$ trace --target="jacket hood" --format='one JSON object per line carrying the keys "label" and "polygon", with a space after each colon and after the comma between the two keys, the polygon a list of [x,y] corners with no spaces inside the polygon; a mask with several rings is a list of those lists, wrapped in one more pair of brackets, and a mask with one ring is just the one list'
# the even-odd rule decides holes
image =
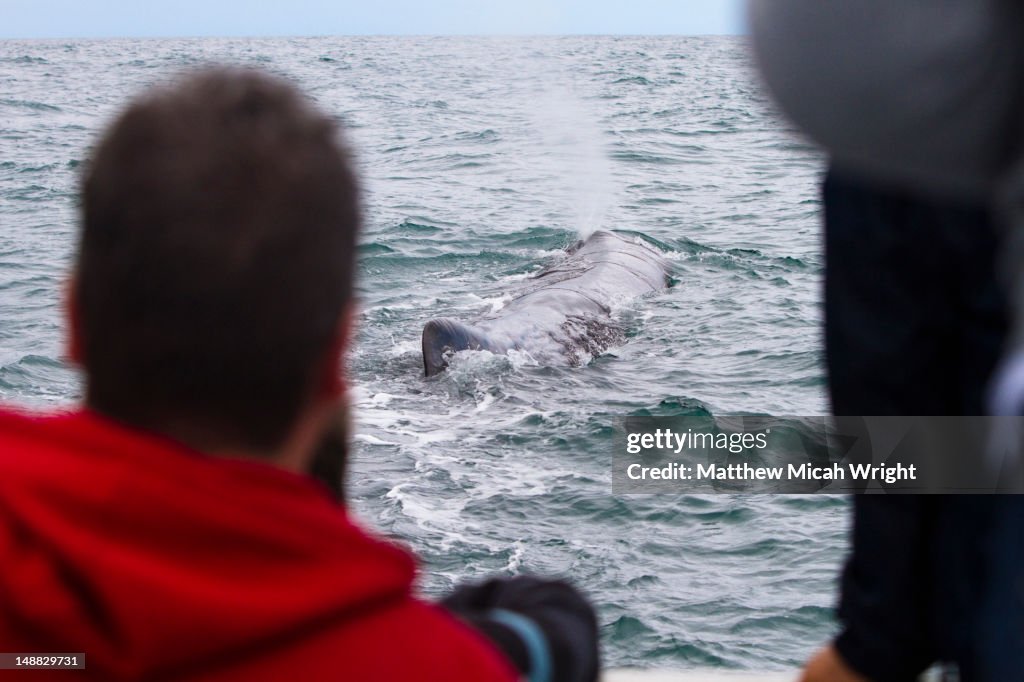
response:
{"label": "jacket hood", "polygon": [[133,431],[88,411],[52,417],[29,417],[0,412],[0,650],[48,651],[86,652],[89,668],[99,667],[126,677],[166,673],[238,654],[241,650],[307,635],[336,624],[363,609],[405,599],[410,592],[415,566],[406,551],[370,537],[353,523],[319,483],[263,463],[206,456],[151,434]]}

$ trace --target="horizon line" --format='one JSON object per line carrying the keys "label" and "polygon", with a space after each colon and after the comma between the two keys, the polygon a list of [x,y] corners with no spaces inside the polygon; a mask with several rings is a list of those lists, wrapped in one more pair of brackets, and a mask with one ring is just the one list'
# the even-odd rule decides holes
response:
{"label": "horizon line", "polygon": [[643,37],[658,38],[681,37],[746,37],[746,32],[678,33],[600,33],[596,32],[538,33],[468,33],[383,33],[289,34],[285,33],[277,34],[152,34],[136,35],[114,34],[80,35],[6,36],[0,35],[0,41],[51,40],[110,40],[117,39],[140,40],[178,39],[257,39],[298,38],[307,39],[330,38],[548,38],[571,37]]}

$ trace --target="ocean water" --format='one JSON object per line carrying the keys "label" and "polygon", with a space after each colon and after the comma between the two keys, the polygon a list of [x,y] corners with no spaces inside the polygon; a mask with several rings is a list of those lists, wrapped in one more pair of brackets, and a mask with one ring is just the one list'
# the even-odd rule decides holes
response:
{"label": "ocean water", "polygon": [[[822,261],[817,188],[823,160],[780,121],[759,89],[743,39],[715,37],[423,38],[218,40],[0,41],[0,401],[42,406],[70,404],[81,396],[80,379],[62,360],[61,291],[74,247],[76,175],[97,133],[132,93],[190,67],[216,61],[258,66],[291,77],[346,125],[365,183],[368,221],[360,246],[358,338],[351,359],[356,426],[350,496],[365,524],[408,543],[423,559],[422,591],[441,595],[458,580],[528,571],[570,577],[592,597],[599,611],[606,662],[614,665],[783,669],[795,667],[834,631],[834,589],[848,534],[847,500],[835,496],[676,495],[614,496],[611,492],[611,434],[618,419],[629,414],[822,414],[827,410],[820,334]],[[673,265],[674,286],[654,296],[620,302],[613,316],[628,329],[628,342],[578,368],[541,366],[525,354],[459,353],[446,374],[423,378],[418,336],[425,321],[443,315],[471,321],[504,305],[509,290],[559,257],[565,246],[597,229],[620,230],[659,246]]]}

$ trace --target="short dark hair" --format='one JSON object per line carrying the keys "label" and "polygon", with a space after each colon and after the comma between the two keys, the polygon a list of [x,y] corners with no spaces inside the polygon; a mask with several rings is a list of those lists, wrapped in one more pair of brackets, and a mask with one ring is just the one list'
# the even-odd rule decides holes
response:
{"label": "short dark hair", "polygon": [[75,299],[88,406],[128,423],[174,435],[176,430],[207,434],[210,443],[268,451],[282,443],[311,394],[316,371],[337,339],[339,321],[351,296],[356,236],[361,222],[357,181],[337,126],[285,80],[252,70],[217,68],[194,73],[136,98],[108,129],[86,166],[82,181],[82,226],[76,271]]}

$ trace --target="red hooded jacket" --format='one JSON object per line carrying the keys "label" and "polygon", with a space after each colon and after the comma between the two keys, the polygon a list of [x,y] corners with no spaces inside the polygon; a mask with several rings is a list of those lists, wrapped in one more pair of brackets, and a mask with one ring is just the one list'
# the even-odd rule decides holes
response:
{"label": "red hooded jacket", "polygon": [[0,652],[39,653],[85,652],[86,671],[23,673],[32,679],[155,680],[434,680],[450,682],[518,679],[512,667],[490,643],[447,613],[411,595],[415,564],[409,554],[362,531],[315,481],[258,462],[209,457],[153,435],[131,430],[86,411],[64,416],[30,417],[0,411]]}

